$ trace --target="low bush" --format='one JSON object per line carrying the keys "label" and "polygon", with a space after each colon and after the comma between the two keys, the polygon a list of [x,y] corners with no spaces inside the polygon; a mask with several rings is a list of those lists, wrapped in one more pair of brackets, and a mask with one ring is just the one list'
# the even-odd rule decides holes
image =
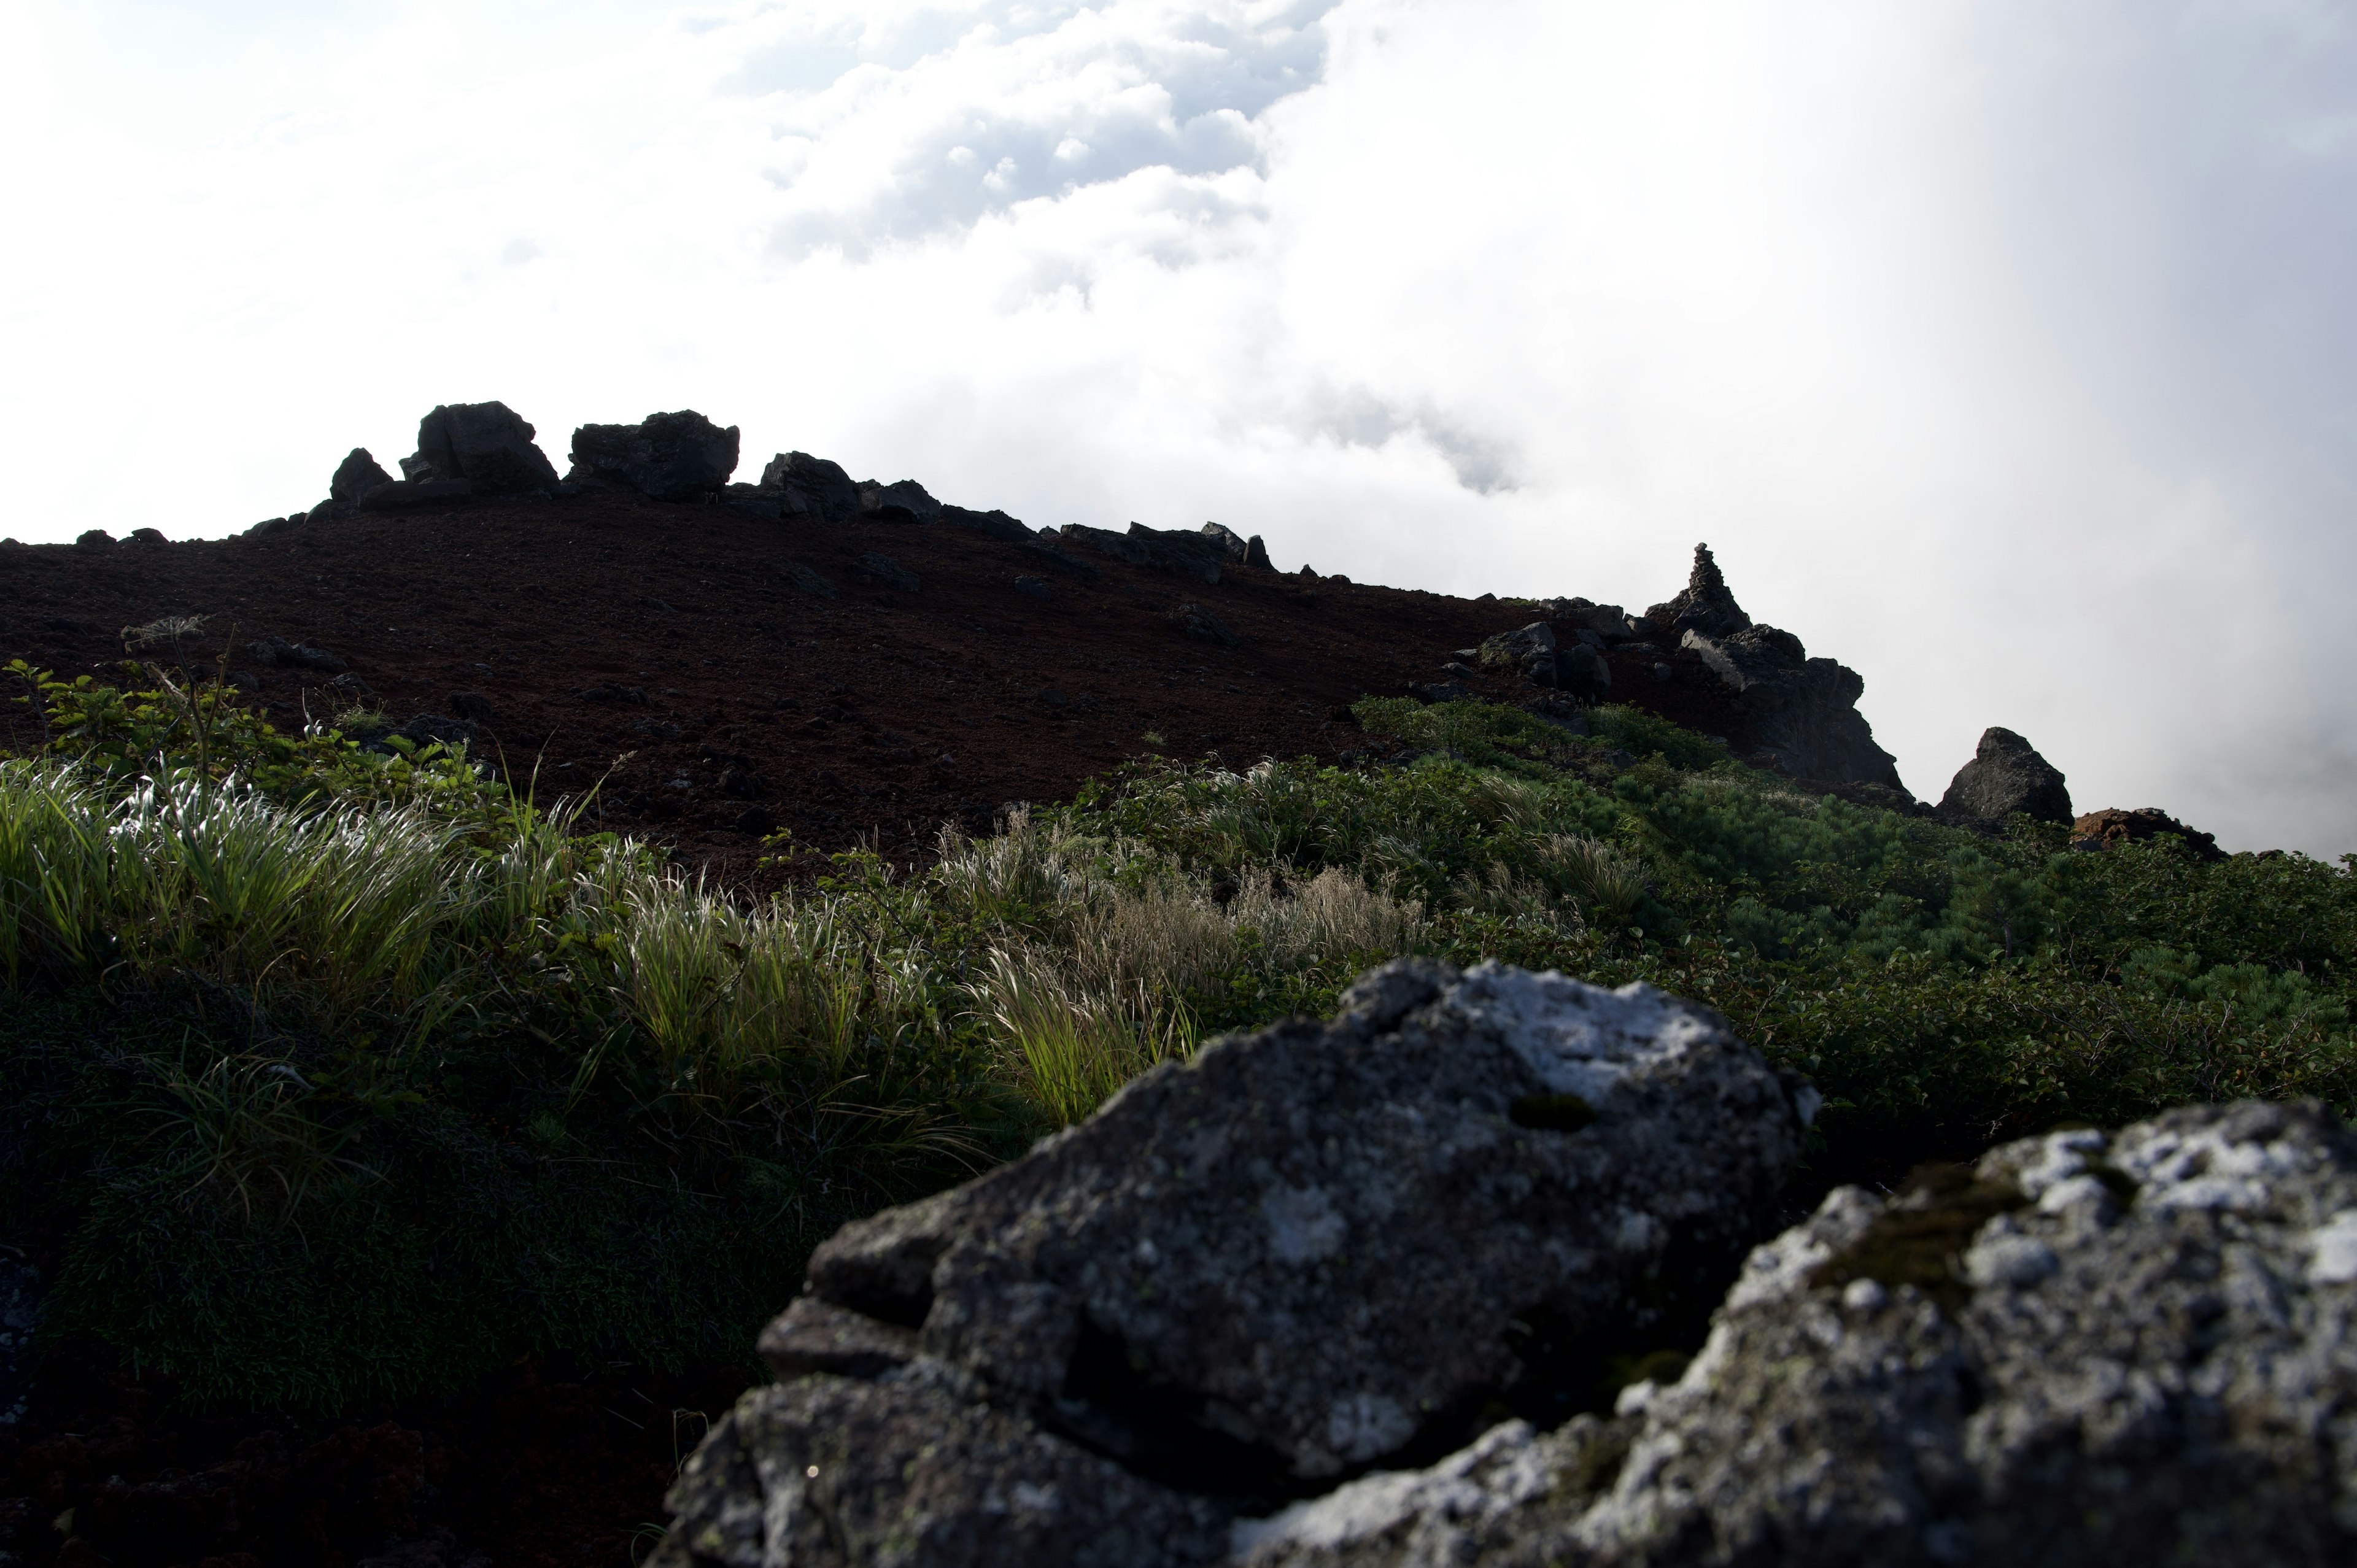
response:
{"label": "low bush", "polygon": [[2116,1122],[2183,1100],[2309,1094],[2357,1109],[2349,1017],[2357,915],[2351,869],[2294,855],[2203,864],[2167,842],[2081,854],[2027,822],[1995,838],[1801,792],[1653,716],[1600,709],[1585,740],[1512,707],[1362,703],[1366,727],[1421,754],[1401,767],[1136,765],[979,839],[947,832],[925,867],[839,854],[819,880],[756,904],[675,870],[637,843],[578,831],[578,801],[543,805],[455,749],[363,750],[325,726],[286,736],[200,682],[122,691],[21,671],[50,725],[45,756],[0,761],[0,1206],[14,1233],[60,1237],[48,1332],[95,1332],[209,1402],[327,1406],[462,1382],[521,1353],[563,1349],[656,1361],[743,1354],[761,1316],[792,1294],[809,1248],[845,1219],[955,1180],[1086,1114],[1133,1076],[1220,1031],[1325,1012],[1362,968],[1405,951],[1560,969],[1609,985],[1641,980],[1715,1004],[1770,1056],[1812,1075],[1828,1096],[1819,1165],[1834,1175],[1974,1148],[2064,1119]]}

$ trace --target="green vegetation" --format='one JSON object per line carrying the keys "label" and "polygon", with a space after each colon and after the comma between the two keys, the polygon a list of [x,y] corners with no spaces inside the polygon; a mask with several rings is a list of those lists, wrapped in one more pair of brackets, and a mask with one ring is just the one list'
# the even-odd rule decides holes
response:
{"label": "green vegetation", "polygon": [[[44,757],[0,761],[0,1210],[12,1232],[63,1238],[48,1331],[97,1333],[209,1402],[319,1405],[463,1382],[522,1353],[562,1349],[655,1360],[742,1356],[759,1320],[794,1292],[809,1248],[845,1218],[952,1181],[1085,1114],[1131,1076],[1219,1031],[1325,1011],[1361,968],[1400,951],[1558,968],[1608,985],[1641,979],[1715,1004],[1770,1056],[1810,1073],[1829,1096],[1819,1160],[1837,1172],[1950,1154],[2064,1120],[2116,1122],[2182,1100],[2309,1094],[2357,1108],[2348,1012],[2357,928],[2352,870],[2292,855],[2205,865],[2169,843],[2085,854],[2028,822],[1996,840],[1804,793],[1648,714],[1605,708],[1586,740],[1514,708],[1367,701],[1361,725],[1422,754],[1391,768],[1136,767],[977,841],[947,832],[922,870],[842,854],[815,883],[755,904],[726,893],[436,746],[366,749],[330,729],[281,736],[214,687],[149,666],[145,691],[55,682],[16,666],[50,725]],[[1519,1107],[1538,1124],[1576,1124],[1586,1105]]]}

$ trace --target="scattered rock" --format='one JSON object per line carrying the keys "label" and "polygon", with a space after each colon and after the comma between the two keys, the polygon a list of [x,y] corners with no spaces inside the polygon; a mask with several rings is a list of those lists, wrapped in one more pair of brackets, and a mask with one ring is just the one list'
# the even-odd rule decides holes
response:
{"label": "scattered rock", "polygon": [[255,662],[267,666],[306,669],[338,674],[346,669],[345,660],[327,651],[303,643],[291,643],[279,637],[273,636],[248,643],[247,651]]}
{"label": "scattered rock", "polygon": [[1443,664],[1443,672],[1455,679],[1469,681],[1477,677],[1480,672],[1471,666],[1459,660],[1450,660]]}
{"label": "scattered rock", "polygon": [[2003,727],[1990,727],[1980,736],[1975,758],[1958,771],[1938,806],[1944,817],[1999,823],[2020,812],[2038,822],[2071,822],[2074,819],[2064,775],[2045,760],[2023,736]]}
{"label": "scattered rock", "polygon": [[1545,1345],[1603,1358],[1699,1321],[1798,1155],[1813,1097],[1790,1088],[1713,1015],[1638,984],[1616,992],[1491,964],[1468,972],[1405,959],[1362,976],[1330,1025],[1297,1022],[1209,1043],[1190,1062],[1153,1069],[1082,1124],[962,1188],[847,1226],[813,1253],[806,1294],[764,1339],[787,1370],[834,1364],[742,1400],[682,1473],[662,1563],[1176,1564],[1215,1562],[1229,1550],[1229,1518],[1479,1431],[1487,1402],[1502,1398],[1557,1413],[1566,1371]]}
{"label": "scattered rock", "polygon": [[328,689],[340,698],[357,703],[362,703],[373,701],[375,696],[372,688],[360,676],[350,672],[335,675],[328,684]]}
{"label": "scattered rock", "polygon": [[2214,835],[2192,829],[2157,808],[2129,810],[2114,808],[2079,816],[2073,821],[2072,846],[2106,846],[2126,843],[2140,843],[2158,836],[2174,835],[2183,840],[2185,848],[2201,861],[2216,862],[2230,858],[2217,847]]}
{"label": "scattered rock", "polygon": [[1462,680],[1452,680],[1424,683],[1410,682],[1407,687],[1410,693],[1428,703],[1434,703],[1467,700],[1473,693]]}
{"label": "scattered rock", "polygon": [[335,470],[329,488],[329,501],[341,504],[355,504],[371,490],[394,481],[365,448],[354,448]]}
{"label": "scattered rock", "polygon": [[782,516],[843,522],[860,517],[863,504],[860,488],[838,464],[801,452],[776,455],[764,468],[759,489],[779,492]]}
{"label": "scattered rock", "polygon": [[1168,618],[1189,637],[1228,647],[1237,646],[1241,639],[1222,620],[1202,607],[1189,603],[1179,605]]}
{"label": "scattered rock", "polygon": [[303,525],[308,519],[308,514],[296,514],[288,516],[265,519],[252,525],[242,532],[242,537],[265,537],[289,532]]}
{"label": "scattered rock", "polygon": [[942,506],[915,480],[901,480],[887,486],[869,480],[859,487],[862,510],[884,521],[920,522],[937,520]]}
{"label": "scattered rock", "polygon": [[144,526],[133,530],[124,542],[142,545],[161,545],[168,542],[167,539],[159,530],[150,526]]}
{"label": "scattered rock", "polygon": [[448,700],[449,712],[457,717],[481,726],[490,726],[495,723],[493,703],[477,693],[463,691],[452,693]]}
{"label": "scattered rock", "polygon": [[1574,735],[1585,736],[1590,733],[1590,724],[1587,713],[1578,702],[1567,694],[1557,693],[1544,693],[1526,701],[1523,705],[1536,716]]}
{"label": "scattered rock", "polygon": [[1274,570],[1261,536],[1255,535],[1246,539],[1216,522],[1205,522],[1200,532],[1220,542],[1227,564],[1262,570]]}
{"label": "scattered rock", "polygon": [[1542,607],[1547,620],[1559,625],[1568,625],[1576,630],[1592,634],[1607,644],[1616,644],[1631,639],[1635,635],[1630,618],[1620,606],[1596,604],[1582,597],[1547,600]]}
{"label": "scattered rock", "polygon": [[836,596],[836,589],[832,582],[807,565],[797,563],[789,564],[788,574],[794,585],[802,591],[824,599],[834,599]]}
{"label": "scattered rock", "polygon": [[632,729],[642,736],[658,740],[672,740],[679,738],[683,732],[679,725],[673,722],[651,718],[642,718],[633,722]]}
{"label": "scattered rock", "polygon": [[[1620,1430],[1585,1467],[1590,1483],[1550,1494],[1548,1482],[1580,1471],[1578,1423],[1539,1439],[1485,1439],[1520,1453],[1509,1466],[1462,1455],[1419,1475],[1363,1481],[1355,1522],[1312,1534],[1309,1520],[1273,1520],[1253,1539],[1252,1565],[1571,1563],[1595,1568],[1676,1563],[1859,1564],[2197,1563],[2238,1565],[2346,1563],[2357,1536],[2357,1369],[2345,1350],[2357,1326],[2357,1141],[2317,1104],[2248,1103],[2175,1111],[2114,1134],[2072,1131],[2001,1146],[1971,1167],[1929,1167],[1893,1199],[1841,1187],[1806,1222],[1754,1251],[1700,1354],[1674,1383],[1624,1393]],[[1365,1496],[1381,1479],[1391,1509]]]}
{"label": "scattered rock", "polygon": [[1019,575],[1014,579],[1014,586],[1017,592],[1038,600],[1046,601],[1052,597],[1050,586],[1045,579],[1032,575]]}
{"label": "scattered rock", "polygon": [[1484,640],[1476,653],[1477,661],[1484,668],[1527,670],[1551,664],[1557,646],[1554,628],[1543,622],[1534,622],[1517,630],[1496,634]]}
{"label": "scattered rock", "polygon": [[866,552],[858,557],[857,564],[862,573],[873,579],[888,586],[910,593],[920,591],[920,584],[918,575],[901,567],[890,557],[876,552]]}
{"label": "scattered rock", "polygon": [[260,680],[251,671],[231,671],[225,676],[225,683],[231,688],[243,694],[251,695],[260,692]]}
{"label": "scattered rock", "polygon": [[464,719],[435,714],[420,714],[389,733],[406,739],[421,747],[430,745],[438,745],[452,750],[479,742],[482,735],[476,724]]}
{"label": "scattered rock", "polygon": [[101,549],[112,546],[115,542],[113,536],[106,530],[94,528],[84,532],[76,537],[75,547],[86,549]]}
{"label": "scattered rock", "polygon": [[[558,480],[552,464],[534,442],[535,428],[500,402],[437,406],[420,421],[417,454],[402,465],[408,479],[467,480],[477,494],[505,495],[553,490]],[[364,492],[360,500],[380,492],[380,488]]]}
{"label": "scattered rock", "polygon": [[1650,624],[1644,635],[1665,635],[1675,638],[1691,629],[1713,638],[1725,638],[1749,628],[1753,623],[1732,596],[1707,545],[1696,544],[1688,586],[1668,602],[1650,607],[1644,618]]}
{"label": "scattered rock", "polygon": [[625,486],[656,499],[681,500],[720,494],[740,456],[737,427],[719,428],[695,410],[651,414],[637,424],[584,424],[574,431],[570,454],[573,467],[566,478],[574,483],[597,480]]}

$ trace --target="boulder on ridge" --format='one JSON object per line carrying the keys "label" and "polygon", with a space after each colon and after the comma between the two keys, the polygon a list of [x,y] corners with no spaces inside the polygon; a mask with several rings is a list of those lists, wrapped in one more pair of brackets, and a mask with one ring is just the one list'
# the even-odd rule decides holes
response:
{"label": "boulder on ridge", "polygon": [[1555,974],[1400,960],[1361,977],[1329,1024],[1294,1022],[1209,1043],[1189,1062],[1153,1069],[1081,1124],[963,1187],[846,1226],[813,1255],[805,1297],[764,1337],[763,1352],[798,1380],[746,1396],[683,1473],[662,1563],[948,1563],[982,1562],[954,1523],[1005,1530],[1008,1512],[1099,1518],[1089,1486],[1120,1484],[1166,1529],[1125,1538],[1123,1556],[1039,1524],[1032,1563],[1200,1563],[1197,1503],[1226,1518],[1471,1435],[1500,1399],[1553,1417],[1605,1357],[1699,1324],[1797,1158],[1816,1096],[1772,1070],[1714,1014],[1638,983],[1610,992]]}
{"label": "boulder on ridge", "polygon": [[420,421],[417,454],[403,462],[405,478],[414,480],[466,480],[475,494],[495,495],[553,491],[558,481],[553,466],[535,443],[535,428],[496,400],[483,403],[438,405]]}
{"label": "boulder on ridge", "polygon": [[2051,766],[2023,736],[2005,728],[1991,726],[1980,737],[1974,758],[1957,772],[1937,807],[1943,816],[1984,822],[2001,822],[2019,812],[2036,821],[2068,823],[2074,818],[2064,774]]}
{"label": "boulder on ridge", "polygon": [[838,522],[853,521],[862,514],[862,489],[838,464],[798,451],[775,456],[764,468],[759,488],[780,493],[781,515]]}
{"label": "boulder on ridge", "polygon": [[686,410],[650,415],[637,424],[584,424],[574,431],[568,480],[621,484],[656,499],[681,500],[720,494],[738,463],[739,434],[737,427],[719,428],[699,412]]}
{"label": "boulder on ridge", "polygon": [[329,488],[330,502],[345,505],[358,502],[364,494],[381,485],[393,482],[392,476],[380,466],[365,448],[354,448],[335,470]]}
{"label": "boulder on ridge", "polygon": [[1972,1166],[1927,1167],[1896,1197],[1837,1188],[1810,1219],[1754,1251],[1696,1359],[1673,1384],[1624,1390],[1612,1422],[1579,1419],[1548,1434],[1501,1428],[1428,1470],[1376,1476],[1236,1532],[1243,1568],[1389,1568],[1476,1562],[1502,1567],[1666,1568],[1672,1564],[2053,1564],[2073,1568],[2136,1562],[2324,1565],[2357,1555],[2357,1140],[2317,1103],[2245,1103],[2178,1110],[2115,1133],[2069,1131],[2000,1146]]}
{"label": "boulder on ridge", "polygon": [[914,479],[906,479],[888,485],[870,480],[858,487],[862,510],[887,521],[919,522],[938,520],[943,506]]}

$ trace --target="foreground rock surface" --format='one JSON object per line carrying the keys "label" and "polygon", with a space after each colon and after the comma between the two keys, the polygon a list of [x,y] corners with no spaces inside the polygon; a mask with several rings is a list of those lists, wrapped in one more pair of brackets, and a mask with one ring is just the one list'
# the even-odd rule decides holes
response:
{"label": "foreground rock surface", "polygon": [[[1797,1156],[1813,1095],[1786,1084],[1713,1015],[1640,985],[1616,993],[1491,964],[1466,972],[1405,960],[1364,977],[1331,1025],[1295,1023],[1208,1046],[1189,1066],[1157,1069],[1086,1122],[1017,1163],[939,1197],[847,1227],[813,1257],[809,1294],[764,1337],[764,1354],[799,1380],[747,1397],[683,1473],[664,1562],[944,1563],[985,1561],[971,1542],[1050,1492],[1069,1509],[1114,1495],[1092,1465],[1119,1475],[1123,1509],[1157,1522],[1129,1556],[1089,1556],[1093,1531],[1040,1523],[1019,1549],[1034,1563],[1211,1562],[1193,1522],[1312,1492],[1376,1463],[1439,1453],[1480,1429],[1483,1407],[1502,1398],[1543,1409],[1581,1375],[1578,1354],[1658,1345],[1680,1312],[1700,1316]],[[809,1489],[818,1433],[865,1431],[852,1487],[860,1500]],[[841,1509],[892,1523],[854,1528]]]}
{"label": "foreground rock surface", "polygon": [[2357,1141],[2318,1107],[2247,1103],[2176,1112],[2111,1136],[2079,1131],[2014,1144],[1887,1201],[1853,1187],[1835,1191],[1812,1219],[1755,1251],[1700,1355],[1674,1386],[1630,1390],[1614,1422],[1581,1419],[1545,1435],[1503,1427],[1426,1472],[1375,1476],[1238,1532],[1239,1556],[1251,1568],[1458,1563],[1584,1564],[2341,1563],[2357,1552]]}

